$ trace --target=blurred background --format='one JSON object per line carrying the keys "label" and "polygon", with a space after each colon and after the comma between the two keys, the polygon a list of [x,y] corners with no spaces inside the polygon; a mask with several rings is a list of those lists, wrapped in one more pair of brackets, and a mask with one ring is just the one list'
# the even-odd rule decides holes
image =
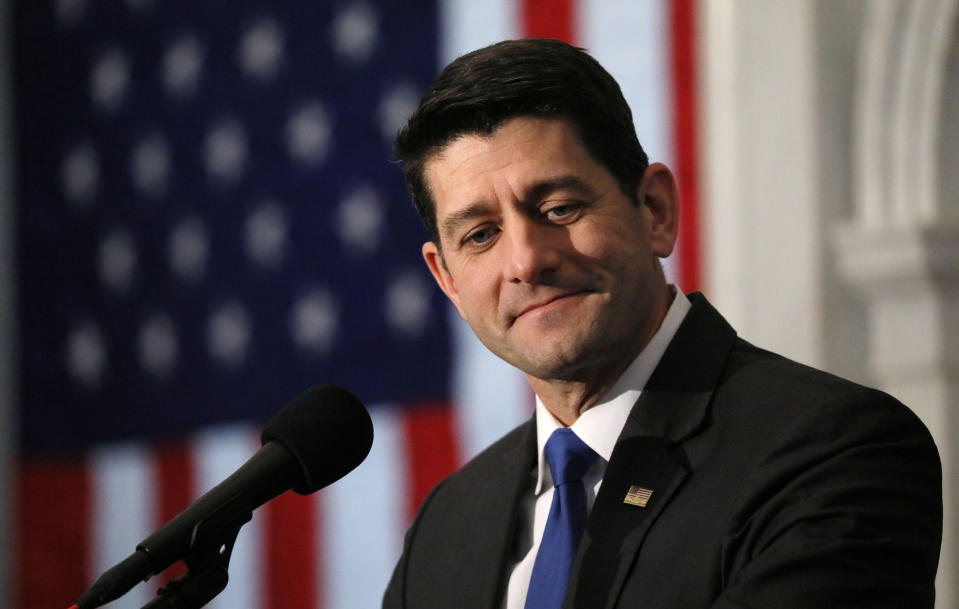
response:
{"label": "blurred background", "polygon": [[[943,460],[946,530],[940,564],[938,608],[959,609],[959,484],[959,69],[959,0],[383,0],[22,0],[3,3],[0,29],[0,605],[25,609],[68,607],[102,570],[131,553],[137,542],[239,466],[257,449],[261,425],[302,390],[314,384],[344,385],[368,405],[376,427],[372,455],[348,477],[306,498],[289,493],[259,510],[242,531],[231,563],[229,587],[210,607],[376,608],[400,550],[403,533],[420,501],[439,479],[532,413],[532,397],[522,378],[485,352],[442,298],[420,261],[421,230],[390,154],[392,138],[440,67],[464,52],[507,37],[546,36],[565,39],[589,49],[622,84],[647,152],[675,169],[683,197],[681,245],[666,264],[669,277],[686,291],[702,290],[746,339],[795,359],[889,391],[916,411],[935,435]],[[166,573],[109,606],[135,609],[149,602]]]}

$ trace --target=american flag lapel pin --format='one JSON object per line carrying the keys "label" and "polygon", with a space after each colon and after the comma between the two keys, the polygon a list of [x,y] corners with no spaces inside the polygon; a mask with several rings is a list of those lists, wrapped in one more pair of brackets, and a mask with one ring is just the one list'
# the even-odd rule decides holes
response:
{"label": "american flag lapel pin", "polygon": [[646,507],[650,498],[653,493],[653,489],[646,488],[634,485],[631,485],[623,501],[626,504],[644,508]]}

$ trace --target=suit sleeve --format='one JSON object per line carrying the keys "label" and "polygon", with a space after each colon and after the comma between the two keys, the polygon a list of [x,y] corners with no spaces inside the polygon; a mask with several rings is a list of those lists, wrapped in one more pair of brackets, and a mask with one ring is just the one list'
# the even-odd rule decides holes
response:
{"label": "suit sleeve", "polygon": [[862,389],[836,398],[824,409],[811,409],[782,431],[754,472],[734,515],[723,550],[724,590],[712,609],[859,607],[872,609],[931,608],[934,603],[934,584],[942,527],[941,468],[938,453],[927,430],[911,412],[892,398],[878,391]]}

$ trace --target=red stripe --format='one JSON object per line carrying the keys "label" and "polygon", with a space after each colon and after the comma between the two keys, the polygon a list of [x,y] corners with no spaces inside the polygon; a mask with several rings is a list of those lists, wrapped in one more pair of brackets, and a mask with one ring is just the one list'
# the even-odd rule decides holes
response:
{"label": "red stripe", "polygon": [[321,580],[318,565],[322,544],[318,542],[317,509],[319,503],[315,496],[302,496],[288,491],[261,508],[265,513],[265,528],[263,535],[265,546],[265,588],[264,608],[269,609],[280,609],[317,607],[317,580]]}
{"label": "red stripe", "polygon": [[676,153],[676,168],[680,198],[681,233],[678,244],[679,264],[679,282],[685,291],[702,290],[701,281],[700,248],[701,242],[698,175],[697,73],[696,56],[696,21],[694,11],[695,0],[671,0],[670,11],[672,75],[673,79],[673,103],[675,111],[674,138]]}
{"label": "red stripe", "polygon": [[524,36],[534,38],[555,38],[575,44],[574,24],[575,20],[575,0],[524,0],[521,4],[521,23]]}
{"label": "red stripe", "polygon": [[58,459],[36,458],[21,463],[17,476],[17,554],[18,582],[14,605],[23,609],[46,609],[69,606],[92,583],[90,571],[91,542],[88,536],[88,530],[91,519],[91,479],[85,461],[81,459]]}
{"label": "red stripe", "polygon": [[[197,493],[196,488],[195,469],[189,445],[185,440],[158,445],[153,453],[157,490],[157,513],[158,521],[154,524],[158,527],[164,524],[190,505]],[[186,569],[184,563],[177,563],[159,576],[157,581],[160,586],[185,573]]]}
{"label": "red stripe", "polygon": [[455,470],[459,464],[459,449],[454,430],[452,407],[447,403],[428,403],[426,404],[415,404],[403,409],[404,417],[403,421],[407,452],[407,477],[410,491],[407,497],[407,516],[411,518],[431,489],[440,481]]}

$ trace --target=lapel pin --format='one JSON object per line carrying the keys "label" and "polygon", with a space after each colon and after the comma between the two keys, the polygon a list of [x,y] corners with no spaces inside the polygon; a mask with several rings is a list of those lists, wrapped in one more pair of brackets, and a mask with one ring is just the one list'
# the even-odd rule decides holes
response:
{"label": "lapel pin", "polygon": [[646,507],[651,496],[654,490],[638,486],[631,485],[623,501],[626,504],[644,508]]}

